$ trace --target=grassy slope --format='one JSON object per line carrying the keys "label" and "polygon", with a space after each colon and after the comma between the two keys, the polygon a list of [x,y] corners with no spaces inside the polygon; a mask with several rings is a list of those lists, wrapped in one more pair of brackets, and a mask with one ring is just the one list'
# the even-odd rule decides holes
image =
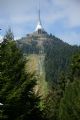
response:
{"label": "grassy slope", "polygon": [[46,96],[44,95],[46,95],[48,91],[48,87],[47,83],[45,79],[45,75],[44,62],[44,55],[31,54],[27,57],[28,61],[26,65],[26,69],[29,73],[33,74],[34,72],[37,78],[37,86],[35,88],[35,92],[44,97]]}

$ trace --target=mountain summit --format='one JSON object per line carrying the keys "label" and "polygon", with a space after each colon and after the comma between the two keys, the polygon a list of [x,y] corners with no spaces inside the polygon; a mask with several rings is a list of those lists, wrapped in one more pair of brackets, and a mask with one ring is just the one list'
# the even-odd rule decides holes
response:
{"label": "mountain summit", "polygon": [[[17,40],[18,47],[20,48],[25,56],[28,56],[28,58],[30,62],[28,64],[29,72],[35,72],[38,77],[38,86],[35,91],[36,91],[42,94],[39,95],[46,95],[47,92],[49,87],[48,85],[52,85],[50,86],[54,85],[52,83],[58,84],[60,78],[60,74],[64,71],[65,75],[66,73],[67,75],[70,70],[69,71],[69,67],[71,59],[71,58],[75,53],[80,51],[80,48],[76,46],[72,46],[64,42],[58,38],[51,34],[50,35],[46,32],[42,26],[40,15],[40,9],[38,12],[38,23],[36,28],[33,33],[28,34],[24,37],[20,38],[22,39]],[[49,84],[48,83],[49,81]]]}

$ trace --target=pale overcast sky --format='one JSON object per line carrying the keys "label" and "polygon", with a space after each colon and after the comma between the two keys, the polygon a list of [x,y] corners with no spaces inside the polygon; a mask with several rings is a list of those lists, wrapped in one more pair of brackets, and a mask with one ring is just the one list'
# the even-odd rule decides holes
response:
{"label": "pale overcast sky", "polygon": [[[58,37],[64,41],[70,44],[75,45],[75,44],[80,45],[80,0],[40,0],[41,16],[41,18],[42,24],[44,28],[48,33],[52,33],[54,35]],[[0,28],[2,28],[2,31],[0,31],[0,40],[2,36],[4,36],[6,30],[10,27],[12,28],[15,38],[18,38],[26,36],[26,34],[30,33],[34,31],[37,24],[37,17],[38,6],[39,0],[0,0]]]}

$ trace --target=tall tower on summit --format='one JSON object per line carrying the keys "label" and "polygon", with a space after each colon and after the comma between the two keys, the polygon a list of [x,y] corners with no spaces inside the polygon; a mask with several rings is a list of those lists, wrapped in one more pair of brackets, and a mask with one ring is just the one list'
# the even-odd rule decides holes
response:
{"label": "tall tower on summit", "polygon": [[37,25],[35,31],[36,32],[39,34],[44,34],[45,32],[42,25],[41,20],[41,14],[40,7],[40,3],[39,1],[39,5],[38,14],[38,20]]}
{"label": "tall tower on summit", "polygon": [[39,6],[38,15],[38,21],[37,26],[35,30],[35,31],[42,30],[43,29],[40,16],[40,8]]}
{"label": "tall tower on summit", "polygon": [[44,40],[44,36],[46,40],[46,38],[48,35],[48,34],[44,29],[42,25],[41,18],[40,3],[39,1],[38,13],[37,16],[38,16],[37,19],[37,24],[34,32],[30,34],[27,34],[28,37],[33,37],[34,36],[35,37],[36,36],[40,38],[40,36],[42,40],[42,36]]}

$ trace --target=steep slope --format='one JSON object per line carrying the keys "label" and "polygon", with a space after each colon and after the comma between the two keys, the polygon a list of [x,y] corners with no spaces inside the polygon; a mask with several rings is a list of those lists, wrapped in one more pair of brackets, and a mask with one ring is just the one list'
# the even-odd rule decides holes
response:
{"label": "steep slope", "polygon": [[63,70],[65,74],[69,74],[67,73],[71,70],[69,68],[70,62],[71,60],[73,55],[78,52],[80,52],[80,47],[76,46],[72,46],[68,44],[63,42],[63,41],[56,37],[52,35],[48,35],[48,34],[46,35],[42,35],[36,36],[36,35],[29,37],[28,36],[21,39],[17,41],[18,45],[24,54],[24,55],[37,54],[37,55],[41,54],[41,55],[45,54],[44,62],[45,70],[45,80],[50,83],[51,86],[54,81],[55,84],[59,82],[59,77]]}
{"label": "steep slope", "polygon": [[38,81],[37,80],[37,84],[35,88],[33,89],[35,89],[35,93],[40,95],[41,96],[45,97],[48,92],[48,85],[46,81],[45,80],[45,74],[44,61],[45,56],[43,55],[32,54],[28,55],[27,59],[28,61],[26,65],[26,71],[27,71],[31,74],[33,74],[33,72]]}
{"label": "steep slope", "polygon": [[53,36],[51,37],[52,39],[50,42],[49,40],[44,43],[46,55],[45,60],[45,64],[46,76],[46,80],[49,80],[50,82],[54,81],[55,83],[59,82],[59,78],[61,73],[64,72],[66,74],[68,74],[70,71],[70,67],[69,67],[71,63],[71,58],[72,60],[73,55],[79,52],[80,52],[80,47],[76,46],[72,46],[66,43],[65,43],[59,39]]}

